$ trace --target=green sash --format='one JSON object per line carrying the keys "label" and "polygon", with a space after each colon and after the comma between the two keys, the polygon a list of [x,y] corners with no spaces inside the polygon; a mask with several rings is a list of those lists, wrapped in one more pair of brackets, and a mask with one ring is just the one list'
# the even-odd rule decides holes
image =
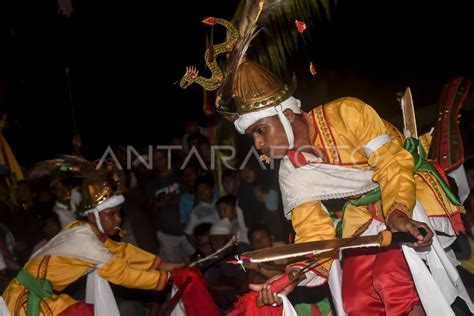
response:
{"label": "green sash", "polygon": [[404,144],[404,148],[411,153],[414,159],[415,168],[415,172],[419,171],[423,171],[428,172],[434,177],[452,204],[459,206],[463,205],[458,198],[451,190],[448,185],[441,176],[435,167],[429,163],[426,159],[422,158],[418,153],[417,148],[423,147],[419,145],[419,140],[410,137],[406,139]]}
{"label": "green sash", "polygon": [[16,277],[17,281],[25,287],[29,291],[27,307],[26,314],[28,316],[40,316],[40,301],[46,298],[51,298],[53,293],[53,288],[50,281],[46,279],[39,280],[34,278],[24,269],[21,269]]}

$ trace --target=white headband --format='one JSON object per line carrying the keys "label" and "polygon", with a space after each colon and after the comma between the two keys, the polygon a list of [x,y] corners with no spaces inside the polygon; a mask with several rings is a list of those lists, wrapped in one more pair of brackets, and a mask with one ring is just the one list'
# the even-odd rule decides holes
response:
{"label": "white headband", "polygon": [[124,196],[122,195],[114,195],[100,204],[96,207],[92,209],[87,210],[84,214],[85,215],[89,215],[87,214],[97,211],[95,212],[100,212],[106,209],[115,207],[123,203],[124,201]]}
{"label": "white headband", "polygon": [[278,115],[279,119],[283,126],[287,137],[289,145],[289,149],[293,149],[294,145],[294,136],[292,128],[290,123],[284,114],[283,111],[287,109],[291,109],[295,114],[301,114],[301,101],[293,97],[291,97],[276,106],[265,108],[261,110],[256,111],[243,114],[238,117],[234,122],[235,127],[239,133],[244,134],[246,129],[259,120],[264,118],[273,116]]}
{"label": "white headband", "polygon": [[95,218],[98,230],[102,233],[105,234],[105,232],[101,224],[99,216],[99,212],[120,205],[124,202],[124,196],[122,195],[114,195],[96,207],[85,212],[84,211],[84,216],[86,216],[91,213],[93,213]]}

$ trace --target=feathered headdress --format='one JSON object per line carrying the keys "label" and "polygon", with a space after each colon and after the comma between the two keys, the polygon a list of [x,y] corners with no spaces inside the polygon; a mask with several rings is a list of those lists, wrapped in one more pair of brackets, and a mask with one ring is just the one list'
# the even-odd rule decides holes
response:
{"label": "feathered headdress", "polygon": [[[220,113],[228,115],[245,113],[253,111],[280,103],[290,96],[295,87],[295,79],[290,85],[285,85],[271,72],[262,66],[249,60],[246,56],[251,44],[259,46],[257,57],[268,59],[269,63],[281,67],[285,62],[287,54],[295,49],[297,42],[298,32],[293,28],[289,31],[296,16],[309,19],[315,11],[322,17],[321,10],[329,14],[329,9],[334,1],[300,0],[243,0],[237,10],[231,23],[223,19],[207,18],[202,22],[209,25],[220,24],[227,28],[228,36],[224,43],[213,45],[212,41],[205,55],[205,61],[212,74],[208,79],[198,75],[198,69],[189,66],[179,85],[184,88],[195,82],[201,85],[207,90],[218,90],[216,104],[217,109]],[[219,54],[227,54],[225,70],[223,72],[215,60]],[[256,36],[263,30],[266,36],[258,36],[259,40],[255,40]],[[300,22],[297,30],[300,31],[302,24],[306,29],[307,24]],[[265,46],[259,43],[262,38],[266,41]],[[311,62],[313,72],[315,67]]]}

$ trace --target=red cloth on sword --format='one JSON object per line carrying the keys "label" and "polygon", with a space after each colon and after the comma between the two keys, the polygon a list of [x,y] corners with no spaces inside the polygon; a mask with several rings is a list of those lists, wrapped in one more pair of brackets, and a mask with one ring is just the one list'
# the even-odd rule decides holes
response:
{"label": "red cloth on sword", "polygon": [[[281,305],[275,307],[264,305],[266,306],[258,307],[257,304],[257,297],[259,293],[255,291],[251,291],[239,297],[238,301],[234,305],[234,309],[225,316],[281,316],[283,312],[283,306]],[[270,283],[273,291],[278,293],[293,282],[289,280],[288,275],[286,275],[281,278],[275,280]]]}
{"label": "red cloth on sword", "polygon": [[175,285],[179,288],[184,284],[186,279],[190,278],[190,282],[186,287],[183,292],[181,300],[183,301],[186,316],[219,316],[220,314],[218,309],[207,289],[203,276],[197,268],[184,267],[177,270],[173,273],[173,278]]}

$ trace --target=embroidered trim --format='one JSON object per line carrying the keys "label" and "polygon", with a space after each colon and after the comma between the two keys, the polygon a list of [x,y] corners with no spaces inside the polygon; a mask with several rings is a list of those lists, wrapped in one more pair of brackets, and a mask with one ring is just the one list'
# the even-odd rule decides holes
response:
{"label": "embroidered trim", "polygon": [[[26,306],[28,299],[28,290],[25,288],[20,284],[20,285],[22,288],[22,289],[16,300],[14,310],[14,316],[16,316],[20,314],[20,310],[23,308],[25,312],[25,316],[26,314]],[[15,280],[15,283],[16,281],[19,285],[19,282]]]}
{"label": "embroidered trim", "polygon": [[304,113],[303,118],[306,125],[308,131],[308,135],[312,144],[314,144],[318,135],[313,116],[311,113]]}
{"label": "embroidered trim", "polygon": [[456,227],[454,222],[452,218],[453,214],[450,214],[450,211],[446,208],[442,193],[439,189],[437,181],[431,175],[427,173],[420,172],[415,174],[419,175],[423,181],[428,184],[428,186],[433,193],[439,203],[445,212],[450,221],[454,228],[455,227]]}
{"label": "embroidered trim", "polygon": [[407,217],[411,217],[408,215],[411,213],[409,209],[406,205],[396,202],[391,206],[391,207],[386,217],[386,219],[385,223],[387,223],[387,227],[390,217],[396,212],[402,214]]}
{"label": "embroidered trim", "polygon": [[368,206],[369,210],[370,209],[372,217],[379,221],[383,223],[385,223],[385,220],[383,214],[381,201],[376,201],[378,202],[370,203]]}
{"label": "embroidered trim", "polygon": [[324,162],[325,160],[328,164],[329,162],[329,155],[325,147],[325,145],[323,139],[321,135],[320,128],[318,127],[318,123],[316,122],[315,111],[311,111],[312,119],[315,131],[315,137],[313,142],[313,146],[318,139],[319,139],[321,150],[324,156]]}
{"label": "embroidered trim", "polygon": [[334,138],[328,125],[326,117],[323,106],[321,106],[312,111],[315,115],[317,121],[317,125],[318,125],[321,132],[322,139],[325,145],[326,152],[330,161],[335,164],[339,164],[341,161],[336,145]]}
{"label": "embroidered trim", "polygon": [[49,305],[43,300],[40,303],[40,310],[43,314],[45,316],[53,316],[53,313]]}

